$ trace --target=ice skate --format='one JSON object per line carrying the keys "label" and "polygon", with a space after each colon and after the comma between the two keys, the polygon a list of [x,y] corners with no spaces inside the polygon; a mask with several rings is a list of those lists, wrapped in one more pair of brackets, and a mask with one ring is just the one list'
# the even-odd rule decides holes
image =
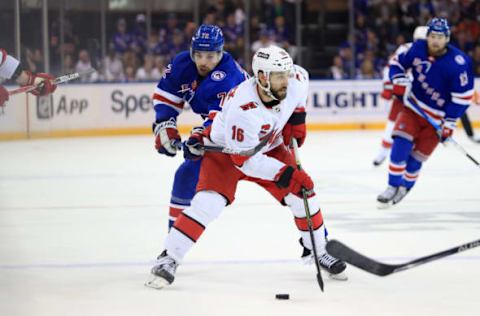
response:
{"label": "ice skate", "polygon": [[389,185],[386,190],[377,197],[378,207],[378,208],[382,209],[390,207],[392,204],[393,200],[399,189],[399,187],[395,187]]}
{"label": "ice skate", "polygon": [[397,192],[393,198],[392,202],[393,204],[394,205],[398,203],[407,195],[409,191],[410,190],[403,186],[400,186],[397,191]]}
{"label": "ice skate", "polygon": [[175,260],[171,257],[167,255],[166,250],[157,258],[157,264],[151,269],[151,273],[153,276],[153,278],[145,283],[145,286],[156,289],[161,289],[173,283],[174,279],[175,272],[178,265]]}
{"label": "ice skate", "polygon": [[346,266],[345,262],[342,261],[330,255],[326,252],[324,252],[319,258],[319,263],[321,268],[327,272],[329,277],[332,279],[344,281],[348,280],[348,278],[345,273]]}

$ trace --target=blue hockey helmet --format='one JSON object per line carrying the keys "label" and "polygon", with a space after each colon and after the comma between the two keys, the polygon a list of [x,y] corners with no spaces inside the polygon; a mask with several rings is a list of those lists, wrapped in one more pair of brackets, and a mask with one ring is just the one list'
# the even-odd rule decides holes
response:
{"label": "blue hockey helmet", "polygon": [[202,24],[197,30],[192,38],[191,45],[191,51],[223,51],[224,39],[223,34],[219,26],[214,25]]}
{"label": "blue hockey helmet", "polygon": [[441,33],[448,37],[450,36],[450,28],[448,24],[448,21],[444,18],[433,18],[427,25],[428,29],[427,31],[427,35],[431,33],[432,32]]}

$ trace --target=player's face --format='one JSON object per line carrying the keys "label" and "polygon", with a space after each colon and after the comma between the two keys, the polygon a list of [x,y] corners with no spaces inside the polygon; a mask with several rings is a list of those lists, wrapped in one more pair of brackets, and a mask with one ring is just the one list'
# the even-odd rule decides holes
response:
{"label": "player's face", "polygon": [[278,100],[282,100],[285,99],[287,94],[288,80],[290,76],[290,72],[271,72],[270,75],[270,86],[271,84],[270,90],[274,97],[275,96]]}
{"label": "player's face", "polygon": [[445,34],[432,32],[428,34],[427,39],[429,54],[435,56],[443,54],[444,51],[448,43],[448,39],[449,38],[444,35]]}
{"label": "player's face", "polygon": [[196,65],[197,70],[200,75],[201,76],[205,76],[215,68],[220,61],[222,55],[221,52],[201,51],[194,51],[193,54],[193,58],[194,62]]}

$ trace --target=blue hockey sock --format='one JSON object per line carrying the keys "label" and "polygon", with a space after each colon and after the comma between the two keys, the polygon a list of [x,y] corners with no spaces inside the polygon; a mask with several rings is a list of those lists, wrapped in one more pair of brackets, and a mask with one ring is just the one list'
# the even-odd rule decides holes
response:
{"label": "blue hockey sock", "polygon": [[402,137],[397,137],[394,138],[390,158],[388,184],[392,186],[397,187],[403,184],[403,176],[407,165],[407,161],[411,151],[413,147],[413,142]]}
{"label": "blue hockey sock", "polygon": [[408,189],[412,188],[416,182],[417,179],[421,168],[422,166],[422,162],[416,159],[412,156],[410,156],[407,163],[406,170],[406,171],[403,177],[405,187]]}

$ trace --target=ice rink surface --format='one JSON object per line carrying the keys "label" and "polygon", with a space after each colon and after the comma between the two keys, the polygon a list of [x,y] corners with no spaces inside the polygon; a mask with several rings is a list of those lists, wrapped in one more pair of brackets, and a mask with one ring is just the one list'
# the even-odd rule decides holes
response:
{"label": "ice rink surface", "polygon": [[[325,280],[325,292],[321,293],[316,283],[314,266],[304,266],[299,259],[298,233],[289,210],[280,206],[266,193],[249,183],[241,182],[236,200],[207,230],[179,268],[173,286],[159,291],[144,287],[153,260],[160,253],[167,230],[168,204],[173,173],[182,159],[160,156],[154,150],[152,136],[80,138],[0,142],[0,314],[5,316],[62,315],[210,315],[310,315],[480,315],[480,247],[384,278],[371,275],[352,267],[348,267],[349,282]],[[331,238],[339,239],[360,252],[386,262],[403,262],[480,238],[480,170],[453,148],[440,147],[426,164],[415,188],[397,207],[387,210],[377,210],[375,197],[386,188],[387,163],[375,170],[371,162],[377,151],[381,132],[311,132],[305,146],[300,149],[304,166],[314,179]],[[473,155],[480,158],[480,145],[470,142],[459,129],[456,139]],[[289,301],[275,301],[275,293],[290,293]]]}

